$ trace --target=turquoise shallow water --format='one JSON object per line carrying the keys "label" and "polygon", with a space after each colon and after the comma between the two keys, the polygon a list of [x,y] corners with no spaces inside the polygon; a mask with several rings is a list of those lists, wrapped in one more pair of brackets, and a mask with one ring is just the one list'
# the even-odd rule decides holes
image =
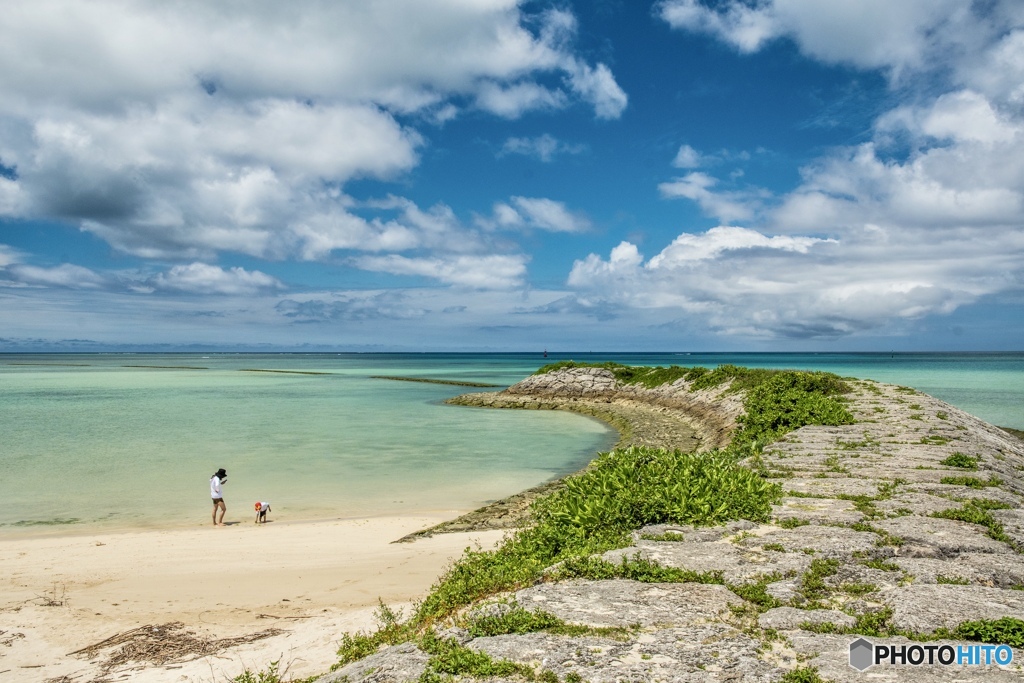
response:
{"label": "turquoise shallow water", "polygon": [[[472,389],[374,379],[372,375],[394,375],[511,384],[546,362],[569,356],[553,354],[546,361],[538,354],[165,354],[0,355],[0,535],[107,528],[182,526],[208,523],[208,477],[220,466],[230,472],[225,489],[230,519],[247,520],[254,500],[270,500],[277,519],[305,519],[467,509],[575,470],[615,441],[615,433],[593,420],[562,412],[492,411],[442,405],[444,399]],[[573,354],[577,360],[613,360],[631,364],[737,365],[817,369],[913,386],[997,424],[1024,429],[1024,354]],[[303,374],[252,372],[248,369],[327,373]]]}

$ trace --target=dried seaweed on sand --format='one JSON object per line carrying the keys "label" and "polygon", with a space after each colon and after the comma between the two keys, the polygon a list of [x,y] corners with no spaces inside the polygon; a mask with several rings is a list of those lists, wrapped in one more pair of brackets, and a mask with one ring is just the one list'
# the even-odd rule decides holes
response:
{"label": "dried seaweed on sand", "polygon": [[83,655],[91,660],[98,657],[102,651],[114,648],[102,665],[106,671],[134,662],[157,665],[187,661],[210,655],[235,646],[257,641],[283,633],[282,629],[268,628],[248,635],[231,638],[215,639],[197,636],[193,631],[186,630],[182,622],[172,622],[160,625],[148,625],[132,629],[71,653],[68,655]]}

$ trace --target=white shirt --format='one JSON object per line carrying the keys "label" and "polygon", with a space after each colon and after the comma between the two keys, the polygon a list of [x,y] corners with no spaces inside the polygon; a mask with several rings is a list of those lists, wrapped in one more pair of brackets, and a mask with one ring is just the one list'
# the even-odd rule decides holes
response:
{"label": "white shirt", "polygon": [[223,498],[221,487],[221,481],[219,477],[213,476],[210,481],[210,486],[211,498]]}

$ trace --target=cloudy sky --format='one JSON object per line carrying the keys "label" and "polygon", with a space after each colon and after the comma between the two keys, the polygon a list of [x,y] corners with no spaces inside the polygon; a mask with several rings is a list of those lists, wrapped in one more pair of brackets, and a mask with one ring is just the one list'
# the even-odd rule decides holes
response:
{"label": "cloudy sky", "polygon": [[126,348],[328,348],[340,350],[983,350],[1024,349],[1024,4],[1017,0],[748,0],[535,0],[180,0],[5,0],[0,26],[0,350]]}

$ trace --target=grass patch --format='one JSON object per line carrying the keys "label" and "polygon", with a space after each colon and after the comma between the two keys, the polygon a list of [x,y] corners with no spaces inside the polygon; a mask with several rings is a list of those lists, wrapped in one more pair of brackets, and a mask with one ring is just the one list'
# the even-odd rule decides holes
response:
{"label": "grass patch", "polygon": [[970,470],[977,470],[978,459],[961,452],[955,452],[940,462],[942,465]]}
{"label": "grass patch", "polygon": [[485,653],[472,650],[460,644],[454,639],[440,639],[431,631],[427,631],[419,641],[420,648],[430,655],[426,669],[419,679],[420,683],[441,683],[451,676],[464,676],[481,678],[492,677],[507,677],[519,675],[530,679],[534,679],[534,672],[530,667],[507,660],[495,660]]}
{"label": "grass patch", "polygon": [[850,525],[850,528],[856,531],[873,533],[879,536],[876,545],[880,547],[890,546],[897,547],[902,546],[904,541],[901,537],[893,535],[886,531],[876,527],[866,522],[859,522]]}
{"label": "grass patch", "polygon": [[975,477],[965,476],[947,476],[940,480],[942,484],[959,485],[977,489],[1002,485],[1002,480],[995,476],[991,476],[988,480],[983,480]]}
{"label": "grass patch", "polygon": [[528,611],[517,605],[503,614],[483,616],[471,620],[467,627],[470,636],[474,638],[510,634],[523,634],[546,630],[565,625],[563,621],[554,615],[543,611]]}
{"label": "grass patch", "polygon": [[685,541],[685,535],[679,532],[668,531],[661,534],[641,534],[639,539],[660,542],[681,542]]}
{"label": "grass patch", "polygon": [[833,559],[819,559],[812,560],[811,565],[801,578],[799,590],[799,594],[806,603],[816,604],[830,592],[824,581],[824,579],[837,573],[840,566],[839,560]]}
{"label": "grass patch", "polygon": [[699,573],[695,571],[663,566],[655,562],[635,556],[625,557],[618,563],[609,562],[594,556],[573,557],[564,561],[551,577],[557,580],[580,578],[591,580],[602,580],[621,578],[647,583],[686,583],[723,584],[722,572]]}
{"label": "grass patch", "polygon": [[778,543],[767,543],[762,546],[762,549],[770,551],[782,552],[786,552],[785,548],[782,544]]}
{"label": "grass patch", "polygon": [[382,646],[398,644],[412,639],[415,635],[415,629],[411,623],[402,621],[402,616],[400,612],[395,612],[380,600],[378,610],[374,613],[378,628],[371,633],[358,632],[354,634],[344,633],[342,637],[342,641],[337,652],[339,660],[332,670],[376,653]]}
{"label": "grass patch", "polygon": [[1024,647],[1024,620],[1010,617],[1004,617],[997,620],[986,620],[970,621],[962,623],[956,628],[955,633],[964,639],[994,644],[1005,644],[1015,647]]}
{"label": "grass patch", "polygon": [[780,678],[780,683],[826,683],[826,680],[819,675],[817,667],[799,667],[789,671]]}
{"label": "grass patch", "polygon": [[783,578],[781,574],[773,573],[773,574],[761,576],[758,581],[744,584],[726,584],[727,588],[740,597],[756,606],[758,612],[763,612],[783,604],[779,600],[769,594],[766,589],[767,585]]}
{"label": "grass patch", "polygon": [[709,525],[741,518],[766,522],[773,503],[780,498],[780,488],[738,464],[735,456],[723,451],[698,455],[641,447],[631,447],[600,455],[588,470],[566,480],[562,488],[534,504],[535,526],[519,531],[494,551],[468,551],[440,580],[419,607],[415,618],[425,623],[445,617],[463,605],[499,592],[524,586],[537,579],[543,569],[558,562],[628,545],[628,534],[635,529],[657,523]]}
{"label": "grass patch", "polygon": [[902,571],[902,568],[898,564],[883,559],[879,559],[871,559],[863,562],[863,565],[867,567],[883,571]]}
{"label": "grass patch", "polygon": [[321,676],[313,676],[300,679],[286,678],[287,674],[287,667],[285,671],[279,671],[279,661],[274,661],[269,664],[267,668],[261,671],[252,671],[248,669],[231,679],[231,683],[312,683]]}
{"label": "grass patch", "polygon": [[810,522],[806,520],[795,518],[785,518],[777,521],[777,525],[785,529],[793,529],[802,526],[810,525]]}
{"label": "grass patch", "polygon": [[523,634],[543,631],[545,632],[576,637],[586,635],[613,638],[619,640],[628,639],[630,632],[628,628],[614,627],[594,627],[572,624],[568,624],[554,615],[543,611],[529,611],[514,603],[508,612],[498,615],[487,615],[469,619],[465,625],[470,637],[474,638],[510,634]]}
{"label": "grass patch", "polygon": [[950,577],[942,575],[936,575],[936,584],[955,585],[970,585],[972,581],[959,577]]}
{"label": "grass patch", "polygon": [[1003,525],[991,515],[990,509],[1003,509],[1005,504],[987,499],[970,499],[960,508],[954,508],[932,513],[931,517],[961,521],[980,525],[986,528],[986,535],[995,540],[1006,543],[1017,550],[1016,544],[1005,532]]}

